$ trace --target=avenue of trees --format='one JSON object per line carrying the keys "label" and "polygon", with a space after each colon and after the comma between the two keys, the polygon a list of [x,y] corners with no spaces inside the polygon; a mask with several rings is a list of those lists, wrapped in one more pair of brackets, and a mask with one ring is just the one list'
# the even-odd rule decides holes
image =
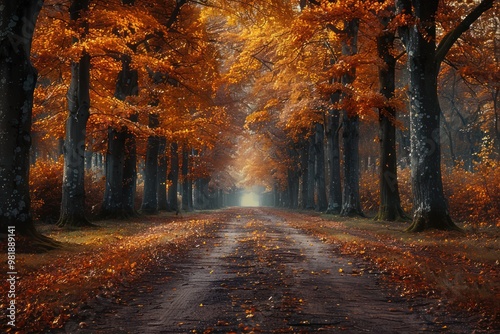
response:
{"label": "avenue of trees", "polygon": [[[229,195],[240,187],[259,186],[265,189],[265,204],[314,210],[347,216],[364,214],[360,194],[360,174],[371,165],[378,169],[378,220],[411,220],[410,232],[430,229],[459,229],[450,217],[448,200],[443,187],[443,167],[459,168],[471,173],[496,170],[500,151],[498,63],[500,30],[497,1],[379,0],[364,1],[306,0],[295,1],[169,0],[156,1],[120,0],[24,0],[13,2],[3,1],[0,7],[0,214],[2,229],[15,224],[17,232],[38,240],[45,248],[55,246],[36,232],[31,204],[34,184],[44,179],[50,168],[58,170],[61,192],[58,226],[73,228],[92,225],[88,217],[88,179],[103,180],[98,207],[94,208],[100,218],[123,218],[166,210],[172,211],[213,208],[237,204]],[[401,202],[398,175],[402,168],[411,170],[412,212],[404,212]],[[487,199],[494,201],[498,192],[489,192]],[[35,169],[29,166],[51,166]]]}

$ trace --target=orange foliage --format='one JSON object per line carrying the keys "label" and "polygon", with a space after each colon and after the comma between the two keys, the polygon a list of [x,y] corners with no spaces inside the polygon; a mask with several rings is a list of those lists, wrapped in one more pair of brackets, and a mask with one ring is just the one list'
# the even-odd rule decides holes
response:
{"label": "orange foliage", "polygon": [[56,220],[59,216],[60,204],[62,193],[62,180],[63,162],[61,158],[57,161],[39,159],[30,169],[30,192],[33,218],[37,220]]}
{"label": "orange foliage", "polygon": [[[447,197],[450,214],[453,220],[461,226],[474,228],[485,227],[500,227],[500,207],[495,203],[500,203],[500,169],[495,167],[498,162],[484,161],[476,166],[476,171],[472,172],[465,170],[460,166],[448,169],[443,174],[443,180],[444,192]],[[366,171],[361,174],[360,189],[362,206],[365,211],[373,213],[378,210],[379,200],[378,191],[379,193],[378,175]],[[402,208],[406,212],[411,214],[412,207],[411,198],[410,169],[398,170],[398,181]],[[492,162],[494,166],[487,166]]]}
{"label": "orange foliage", "polygon": [[[62,192],[63,161],[61,157],[58,161],[38,159],[30,168],[30,191],[33,219],[41,221],[56,221],[59,216]],[[99,205],[102,201],[102,197],[104,193],[104,179],[91,171],[87,171],[85,177],[86,205],[86,212],[91,216],[99,210]]]}
{"label": "orange foliage", "polygon": [[499,161],[494,158],[494,151],[493,142],[485,140],[481,151],[478,155],[480,162],[476,163],[474,172],[464,170],[460,167],[453,168],[449,173],[444,175],[444,190],[449,199],[449,206],[451,216],[460,222],[475,227],[495,226],[500,227],[500,192],[500,168],[498,168]]}

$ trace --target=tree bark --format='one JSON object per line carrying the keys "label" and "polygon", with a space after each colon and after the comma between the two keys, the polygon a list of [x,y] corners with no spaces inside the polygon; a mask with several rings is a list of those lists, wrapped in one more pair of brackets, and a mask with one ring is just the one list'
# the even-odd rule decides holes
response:
{"label": "tree bark", "polygon": [[[136,165],[136,159],[135,136],[125,126],[118,130],[110,128],[108,138],[108,147],[106,163],[106,183],[105,194],[101,211],[100,216],[107,218],[124,218],[136,215],[134,199],[135,199]],[[121,59],[122,63],[122,68],[118,76],[115,91],[115,97],[120,100],[124,101],[127,97],[138,94],[138,72],[130,67],[131,57],[124,54]],[[132,122],[137,121],[137,115],[133,115],[129,118]]]}
{"label": "tree bark", "polygon": [[182,210],[189,212],[193,211],[192,202],[192,184],[190,179],[189,170],[189,151],[185,147],[182,153],[182,187],[183,191],[182,202]]}
{"label": "tree bark", "polygon": [[[424,35],[413,28],[409,37],[409,52],[408,62],[411,75],[410,84],[411,107],[410,113],[411,153],[411,181],[413,193],[413,207],[414,213],[413,222],[408,231],[421,231],[432,227],[440,229],[455,229],[456,227],[450,218],[443,190],[441,171],[440,113],[437,92],[437,79],[434,58],[435,49],[434,40],[428,41]],[[428,14],[420,17],[422,24],[432,24],[434,18]],[[435,31],[427,28],[427,33],[431,33],[430,37],[435,35]]]}
{"label": "tree bark", "polygon": [[211,179],[207,178],[201,178],[194,181],[196,182],[195,189],[195,194],[194,198],[195,202],[195,208],[199,210],[205,210],[210,208],[210,199],[208,185]]}
{"label": "tree bark", "polygon": [[343,198],[342,200],[343,204],[341,212],[341,216],[356,216],[354,215],[364,216],[361,208],[359,188],[359,122],[359,115],[348,116],[346,111],[343,118],[343,147],[344,175]]}
{"label": "tree bark", "polygon": [[89,117],[90,99],[89,91],[90,85],[90,55],[85,53],[78,62],[73,63],[71,67],[72,75],[71,83],[68,92],[68,101],[69,113],[66,123],[66,135],[64,143],[64,163],[62,192],[61,211],[57,225],[63,227],[76,227],[91,226],[85,215],[85,189],[84,185],[85,169],[85,153],[86,125]]}
{"label": "tree bark", "polygon": [[[92,226],[85,216],[85,189],[84,185],[85,169],[85,152],[86,126],[90,113],[90,64],[91,56],[85,50],[78,62],[71,63],[71,82],[67,93],[68,109],[68,116],[66,122],[66,133],[63,150],[64,156],[64,164],[61,209],[60,217],[58,221],[57,225],[61,227],[75,227]],[[89,0],[73,0],[69,9],[70,17],[71,21],[76,22],[81,19],[83,12],[89,9]],[[83,31],[80,38],[84,38],[88,28],[88,24],[85,20],[79,23]]]}
{"label": "tree bark", "polygon": [[414,212],[413,221],[407,231],[416,232],[433,228],[444,230],[456,230],[460,229],[451,220],[443,190],[441,168],[440,108],[437,91],[437,81],[440,65],[448,51],[458,38],[484,12],[492,7],[494,0],[483,0],[456,27],[445,35],[436,48],[436,23],[435,19],[439,4],[439,0],[397,0],[396,4],[399,11],[412,16],[415,20],[411,25],[401,28],[400,32],[408,54],[408,68],[410,72],[410,122],[411,144],[411,179],[413,195],[413,208]]}
{"label": "tree bark", "polygon": [[307,204],[308,182],[308,167],[309,143],[307,140],[303,146],[302,144],[301,155],[301,183],[302,181],[301,187],[302,185],[301,192],[301,208],[303,209],[307,209]]}
{"label": "tree bark", "polygon": [[306,200],[306,205],[305,210],[315,210],[315,201],[314,194],[315,182],[314,178],[315,170],[315,159],[314,140],[314,136],[311,136],[308,140],[308,156],[307,179],[307,192],[305,202]]}
{"label": "tree bark", "polygon": [[121,218],[123,214],[123,195],[122,187],[125,157],[124,151],[125,145],[125,137],[123,132],[110,128],[108,131],[108,149],[106,153],[105,175],[106,183],[103,203],[102,206],[100,216],[107,219],[114,218]]}
{"label": "tree bark", "polygon": [[[379,109],[380,149],[379,187],[380,191],[379,200],[380,201],[378,213],[374,220],[384,220],[389,221],[404,220],[408,218],[401,207],[399,192],[397,172],[396,131],[395,120],[396,122],[396,109],[390,106]],[[377,37],[377,45],[378,55],[386,66],[379,68],[379,80],[380,92],[388,101],[394,97],[395,89],[395,73],[396,59],[391,51],[395,37],[395,32],[385,29],[383,33]],[[385,28],[388,24],[390,17],[380,19]]]}
{"label": "tree bark", "polygon": [[[136,139],[134,134],[128,130],[125,134],[125,153],[123,176],[123,211],[126,216],[136,216],[137,214],[135,203],[137,178],[137,156]],[[131,122],[138,122],[138,115],[135,114],[130,117]]]}
{"label": "tree bark", "polygon": [[[361,209],[359,187],[359,175],[360,171],[359,164],[359,116],[356,114],[351,114],[347,111],[343,112],[343,146],[344,178],[341,215],[346,216],[350,216],[357,215],[364,216]],[[345,21],[345,29],[346,37],[342,44],[342,54],[349,56],[357,53],[357,38],[359,26],[359,20],[355,19],[350,21]],[[355,71],[354,69],[342,76],[342,83],[345,85],[351,85],[355,78]]]}
{"label": "tree bark", "polygon": [[[145,167],[144,187],[143,198],[141,208],[141,212],[147,214],[154,214],[158,213],[158,165],[159,143],[159,138],[155,135],[148,137]],[[155,129],[159,124],[158,115],[150,114],[149,117],[149,127]]]}
{"label": "tree bark", "polygon": [[15,225],[15,234],[28,238],[32,251],[55,249],[59,244],[43,236],[36,231],[33,223],[29,190],[29,152],[31,144],[31,130],[33,95],[37,79],[37,72],[30,60],[31,44],[36,21],[44,1],[31,1],[3,2],[0,12],[0,79],[0,133],[0,233],[7,233],[7,227]]}
{"label": "tree bark", "polygon": [[287,175],[288,186],[287,191],[288,189],[289,204],[289,208],[294,209],[298,208],[298,201],[299,181],[299,177],[297,171],[289,167]]}
{"label": "tree bark", "polygon": [[277,208],[281,206],[280,194],[279,187],[279,186],[276,182],[273,186],[273,206]]}
{"label": "tree bark", "polygon": [[[341,169],[340,164],[340,145],[339,136],[340,114],[338,110],[332,109],[327,116],[327,133],[326,131],[327,138],[328,160],[330,176],[330,181],[327,214],[340,214],[342,205]],[[338,97],[332,97],[332,102],[338,102]]]}
{"label": "tree bark", "polygon": [[171,143],[171,156],[170,171],[168,177],[170,184],[168,191],[168,196],[170,207],[173,211],[179,212],[179,207],[177,199],[178,193],[179,166],[178,145],[177,143]]}
{"label": "tree bark", "polygon": [[327,211],[328,205],[326,194],[325,169],[324,131],[324,124],[317,123],[315,126],[315,142],[314,144],[316,161],[315,180],[317,192],[318,202],[316,210],[322,212]]}
{"label": "tree bark", "polygon": [[170,207],[167,195],[167,172],[168,168],[167,157],[167,142],[165,137],[159,138],[159,147],[158,170],[158,206],[159,210],[170,210]]}

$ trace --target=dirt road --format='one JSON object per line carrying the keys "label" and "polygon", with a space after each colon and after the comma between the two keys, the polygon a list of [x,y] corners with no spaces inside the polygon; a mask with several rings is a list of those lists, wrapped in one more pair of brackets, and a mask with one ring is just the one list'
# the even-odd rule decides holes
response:
{"label": "dirt road", "polygon": [[64,331],[70,333],[245,333],[253,332],[274,333],[307,333],[319,331],[330,333],[405,333],[442,332],[445,326],[451,333],[471,333],[465,323],[445,324],[436,319],[436,315],[426,314],[424,308],[409,304],[400,298],[395,297],[378,283],[379,274],[366,268],[364,264],[336,255],[327,244],[292,227],[278,213],[257,209],[240,209],[231,220],[219,223],[221,227],[213,237],[202,240],[185,255],[146,276],[148,283],[143,286],[131,286],[123,292],[122,303],[116,304],[104,299],[93,301],[73,319],[69,321]]}

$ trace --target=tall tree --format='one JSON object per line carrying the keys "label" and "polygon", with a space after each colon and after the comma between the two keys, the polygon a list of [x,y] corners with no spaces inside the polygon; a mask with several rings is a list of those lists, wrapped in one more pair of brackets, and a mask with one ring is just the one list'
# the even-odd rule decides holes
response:
{"label": "tall tree", "polygon": [[179,211],[179,207],[177,199],[178,191],[179,167],[178,143],[172,143],[170,149],[171,147],[170,157],[171,155],[170,166],[170,171],[168,174],[168,180],[170,181],[170,185],[168,191],[168,198],[171,210],[178,212]]}
{"label": "tall tree", "polygon": [[[328,207],[326,213],[331,214],[340,214],[342,205],[342,186],[341,182],[340,147],[339,133],[340,119],[340,110],[332,108],[327,115],[327,124],[326,129],[327,145],[328,155],[327,153],[329,176],[329,188]],[[340,96],[337,92],[331,96],[332,103],[338,103]]]}
{"label": "tall tree", "polygon": [[29,178],[29,153],[31,142],[31,127],[34,89],[37,81],[37,72],[30,60],[32,40],[35,26],[43,1],[35,0],[11,2],[3,1],[0,10],[0,224],[1,232],[5,234],[7,226],[15,226],[17,234],[26,236],[35,241],[31,248],[51,249],[58,245],[40,234],[35,229],[30,209]]}
{"label": "tall tree", "polygon": [[170,210],[169,203],[167,193],[167,177],[168,165],[167,161],[168,157],[167,152],[167,141],[165,137],[161,137],[159,140],[159,147],[158,170],[158,210]]}
{"label": "tall tree", "polygon": [[[108,130],[108,149],[106,153],[106,187],[101,211],[101,215],[110,218],[126,217],[135,214],[135,210],[133,202],[135,195],[136,169],[136,157],[135,136],[127,127],[122,125],[118,130],[111,126]],[[118,75],[114,96],[123,102],[128,96],[138,95],[138,70],[131,68],[132,56],[122,53],[121,58],[122,68]],[[130,115],[130,119],[133,123],[137,115]]]}
{"label": "tall tree", "polygon": [[[125,217],[134,214],[134,207],[130,205],[130,198],[135,198],[135,182],[136,178],[135,153],[135,137],[125,125],[118,130],[112,127],[108,130],[108,148],[106,156],[106,185],[101,214],[109,218]],[[115,93],[115,97],[120,100],[125,100],[128,96],[137,95],[138,91],[138,75],[137,70],[130,68],[131,57],[125,54],[121,56],[122,68],[118,75]],[[136,115],[131,115],[131,121],[136,118]]]}
{"label": "tall tree", "polygon": [[192,205],[192,182],[190,178],[191,177],[190,172],[190,153],[189,155],[190,150],[183,145],[182,158],[182,171],[181,169],[182,175],[182,210],[189,212],[193,210]]}
{"label": "tall tree", "polygon": [[401,29],[401,35],[408,54],[408,69],[410,73],[410,116],[411,150],[411,180],[413,196],[413,208],[414,212],[413,221],[408,230],[414,232],[421,231],[432,228],[447,230],[454,230],[459,228],[451,220],[443,190],[441,170],[440,109],[437,91],[437,80],[441,63],[450,49],[459,37],[464,32],[486,11],[492,7],[495,0],[483,0],[453,29],[446,33],[438,45],[436,38],[436,18],[439,6],[439,0],[396,0],[398,12],[405,18],[406,24]]}
{"label": "tall tree", "polygon": [[315,198],[314,194],[315,186],[315,166],[316,156],[314,148],[315,135],[311,135],[308,141],[309,143],[308,147],[308,151],[307,158],[308,156],[307,165],[307,179],[306,186],[307,184],[306,200],[305,198],[306,204],[306,210],[315,210]]}
{"label": "tall tree", "polygon": [[[78,227],[91,225],[85,215],[85,189],[84,185],[85,167],[85,152],[86,128],[90,113],[90,65],[91,57],[89,53],[84,49],[78,61],[73,61],[71,65],[71,82],[67,93],[68,107],[68,116],[66,122],[66,135],[64,143],[64,162],[62,196],[60,217],[58,221],[58,226]],[[85,19],[82,19],[89,8],[90,0],[73,0],[69,8],[70,20],[80,29],[79,39],[84,39],[88,28],[88,24]],[[78,43],[78,38],[73,41]]]}
{"label": "tall tree", "polygon": [[[346,109],[343,113],[342,123],[344,176],[343,195],[341,215],[345,216],[358,215],[363,215],[361,207],[359,188],[360,167],[359,164],[359,115],[351,110]],[[358,51],[358,47],[357,43],[359,26],[359,19],[355,18],[344,22],[343,34],[346,34],[342,41],[342,55],[349,56],[355,55]],[[354,66],[346,73],[342,77],[341,81],[344,86],[350,85],[354,82],[356,74]],[[344,93],[343,98],[351,98]]]}
{"label": "tall tree", "polygon": [[316,123],[315,126],[314,143],[315,155],[316,159],[315,168],[316,168],[315,175],[316,188],[318,201],[317,205],[316,210],[322,212],[327,211],[328,205],[326,194],[325,167],[325,160],[324,137],[324,125],[320,123]]}
{"label": "tall tree", "polygon": [[397,60],[392,51],[395,39],[395,31],[387,28],[394,15],[394,8],[388,8],[390,9],[378,14],[382,29],[381,33],[377,37],[377,49],[379,58],[382,60],[382,66],[379,67],[379,90],[381,94],[387,101],[385,106],[379,108],[380,154],[379,181],[380,194],[379,209],[375,220],[385,220],[392,221],[407,218],[402,208],[399,193],[397,166],[396,141],[396,108],[390,104],[391,99],[395,99],[395,73]]}
{"label": "tall tree", "polygon": [[[147,214],[156,214],[158,211],[158,161],[160,141],[159,137],[155,134],[153,134],[148,137],[144,177],[144,190],[141,208],[141,212]],[[149,114],[149,125],[153,130],[157,128],[159,124],[159,116],[155,114]]]}

